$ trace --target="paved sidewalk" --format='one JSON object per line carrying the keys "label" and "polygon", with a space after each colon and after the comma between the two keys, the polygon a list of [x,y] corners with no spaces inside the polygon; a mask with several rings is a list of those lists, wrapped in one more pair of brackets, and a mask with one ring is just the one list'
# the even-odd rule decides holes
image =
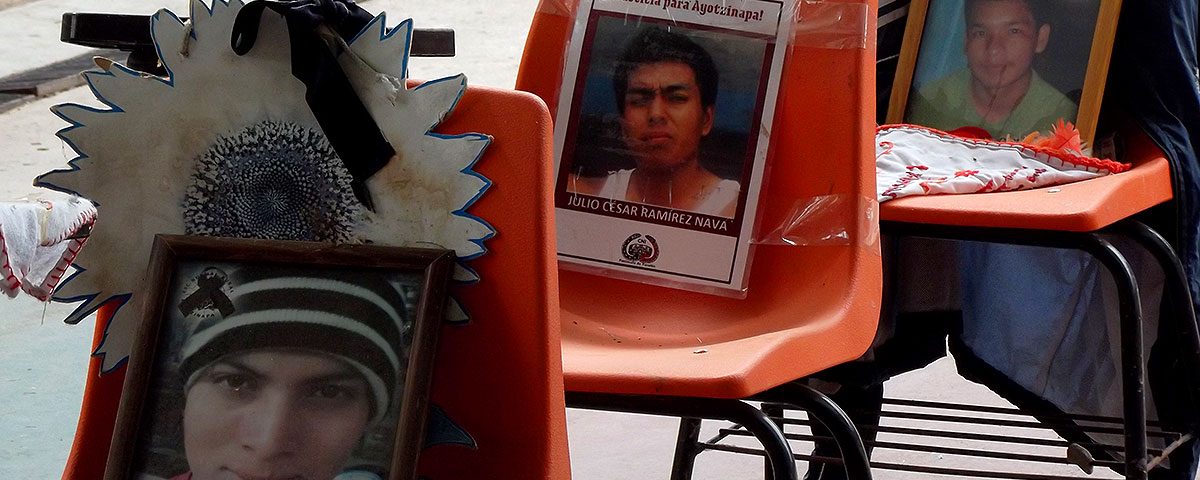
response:
{"label": "paved sidewalk", "polygon": [[64,12],[131,13],[151,14],[161,8],[168,8],[185,16],[189,3],[185,0],[107,0],[100,2],[93,0],[43,0],[23,4],[0,11],[0,35],[5,41],[0,43],[0,77],[46,65],[88,52],[88,47],[65,44],[59,41],[61,17]]}

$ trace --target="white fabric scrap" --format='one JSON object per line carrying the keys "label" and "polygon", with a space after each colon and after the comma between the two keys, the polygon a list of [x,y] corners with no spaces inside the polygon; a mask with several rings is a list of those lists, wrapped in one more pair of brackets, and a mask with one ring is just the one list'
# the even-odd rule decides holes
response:
{"label": "white fabric scrap", "polygon": [[880,127],[876,132],[877,192],[879,202],[916,195],[983,193],[1023,190],[1063,184],[1094,178],[1125,170],[1126,166],[1119,163],[1016,143],[959,137],[948,133],[912,125],[891,125]]}
{"label": "white fabric scrap", "polygon": [[0,291],[11,298],[23,291],[43,301],[47,301],[87,239],[74,237],[78,233],[95,222],[96,210],[91,202],[77,197],[68,199],[50,201],[0,202]]}

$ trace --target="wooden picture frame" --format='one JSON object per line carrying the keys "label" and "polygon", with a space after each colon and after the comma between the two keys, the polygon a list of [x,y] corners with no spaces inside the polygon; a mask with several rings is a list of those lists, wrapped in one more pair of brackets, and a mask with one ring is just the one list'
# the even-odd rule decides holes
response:
{"label": "wooden picture frame", "polygon": [[105,479],[158,478],[202,478],[205,469],[254,476],[308,475],[336,468],[336,475],[350,471],[373,474],[354,478],[413,480],[423,439],[435,350],[454,256],[450,250],[263,240],[157,235],[150,261],[144,314],[127,372]]}
{"label": "wooden picture frame", "polygon": [[[913,0],[910,5],[905,34],[887,114],[887,123],[915,123],[942,130],[951,130],[965,126],[983,127],[995,137],[1005,129],[1014,142],[1035,131],[1048,132],[1053,122],[1035,121],[1016,121],[1011,125],[1006,125],[1021,104],[1009,108],[1006,114],[998,113],[1006,107],[991,107],[961,115],[925,114],[933,109],[919,107],[921,103],[939,105],[947,111],[967,111],[957,104],[945,105],[943,100],[962,88],[951,88],[951,75],[969,75],[966,82],[972,82],[985,71],[995,71],[1004,60],[987,60],[980,54],[969,60],[965,5],[968,0]],[[1121,0],[1083,0],[1072,2],[1060,0],[1032,0],[1049,29],[1041,51],[1034,54],[1032,69],[1043,81],[1037,91],[1046,94],[1036,97],[1044,101],[1036,102],[1048,115],[1033,114],[1037,108],[1024,108],[1020,120],[1053,118],[1046,100],[1056,98],[1045,87],[1053,88],[1076,105],[1074,122],[1084,142],[1091,146],[1096,129],[1121,4]],[[1002,119],[991,123],[986,120],[954,122],[951,117],[955,119],[996,117]],[[994,104],[1006,103],[996,99],[1000,94],[992,97]],[[994,4],[1015,2],[990,0]],[[955,51],[962,59],[954,60]],[[977,26],[976,35],[983,35]],[[1038,35],[1040,24],[1033,34]],[[951,25],[952,20],[962,25]],[[981,64],[994,61],[990,66]],[[985,18],[998,18],[993,14]],[[1021,71],[1019,66],[1011,71]]]}

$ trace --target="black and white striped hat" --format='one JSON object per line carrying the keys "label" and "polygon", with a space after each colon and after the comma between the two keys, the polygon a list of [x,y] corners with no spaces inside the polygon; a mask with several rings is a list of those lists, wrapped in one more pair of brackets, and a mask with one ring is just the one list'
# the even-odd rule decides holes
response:
{"label": "black and white striped hat", "polygon": [[287,268],[254,266],[241,268],[229,274],[231,313],[198,323],[184,342],[180,354],[182,376],[189,390],[205,368],[226,355],[264,348],[312,350],[332,356],[346,362],[362,374],[371,391],[373,403],[372,422],[380,420],[389,408],[392,391],[401,374],[408,331],[403,298],[395,287],[380,275],[370,272],[318,271]]}

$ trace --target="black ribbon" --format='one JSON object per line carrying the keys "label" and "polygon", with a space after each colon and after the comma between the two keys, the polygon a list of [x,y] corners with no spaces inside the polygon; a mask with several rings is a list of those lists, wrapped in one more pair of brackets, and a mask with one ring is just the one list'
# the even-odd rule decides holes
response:
{"label": "black ribbon", "polygon": [[252,49],[256,40],[262,14],[268,8],[283,16],[287,22],[291,46],[292,74],[306,85],[306,101],[328,140],[350,173],[355,196],[370,210],[375,210],[364,181],[384,167],[395,153],[362,103],[336,59],[321,37],[319,31],[321,26],[327,26],[347,42],[360,32],[374,17],[351,0],[297,0],[291,1],[255,0],[245,5],[238,14],[232,30],[231,45],[237,55],[244,55]]}
{"label": "black ribbon", "polygon": [[208,268],[199,274],[196,279],[198,289],[179,303],[178,308],[183,315],[187,316],[203,308],[216,308],[224,318],[234,313],[235,309],[231,301],[222,289],[228,281],[228,277],[222,270],[215,268]]}

